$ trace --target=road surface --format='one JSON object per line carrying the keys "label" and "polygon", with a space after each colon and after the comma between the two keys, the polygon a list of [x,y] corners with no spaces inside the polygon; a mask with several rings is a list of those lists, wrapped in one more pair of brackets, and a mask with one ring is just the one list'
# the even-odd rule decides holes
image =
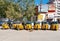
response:
{"label": "road surface", "polygon": [[8,29],[9,30],[1,30],[0,28],[0,41],[60,41],[60,30],[56,31],[44,30],[35,30],[31,32],[26,30],[18,30],[20,31]]}

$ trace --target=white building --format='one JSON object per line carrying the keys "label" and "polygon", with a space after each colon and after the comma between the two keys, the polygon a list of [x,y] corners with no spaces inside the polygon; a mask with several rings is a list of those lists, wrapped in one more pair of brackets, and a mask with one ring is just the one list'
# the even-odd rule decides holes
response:
{"label": "white building", "polygon": [[[41,6],[38,6],[38,12],[41,12],[39,11],[44,12],[48,12],[46,13],[48,16],[48,18],[52,18],[55,22],[56,21],[58,17],[60,20],[60,0],[54,0],[53,3],[43,5],[42,3]],[[40,11],[40,9],[41,9],[41,10]]]}
{"label": "white building", "polygon": [[55,0],[55,2],[54,2],[56,5],[56,11],[55,14],[56,12],[55,16],[56,18],[60,18],[60,0]]}
{"label": "white building", "polygon": [[60,0],[56,0],[56,13],[60,15]]}
{"label": "white building", "polygon": [[54,3],[56,8],[54,16],[53,20],[54,19],[55,20],[60,19],[60,0],[55,0]]}

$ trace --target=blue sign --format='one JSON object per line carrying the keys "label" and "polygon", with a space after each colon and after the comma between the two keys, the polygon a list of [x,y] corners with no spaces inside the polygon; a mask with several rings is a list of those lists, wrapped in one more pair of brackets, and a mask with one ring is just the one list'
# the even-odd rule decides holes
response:
{"label": "blue sign", "polygon": [[35,5],[40,5],[40,3],[42,4],[46,4],[50,1],[48,0],[35,0]]}

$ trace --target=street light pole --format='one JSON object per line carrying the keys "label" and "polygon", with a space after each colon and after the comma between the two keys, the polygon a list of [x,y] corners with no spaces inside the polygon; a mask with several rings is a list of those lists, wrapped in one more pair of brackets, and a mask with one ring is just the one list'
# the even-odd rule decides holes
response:
{"label": "street light pole", "polygon": [[42,0],[40,0],[40,12],[41,14],[41,10]]}

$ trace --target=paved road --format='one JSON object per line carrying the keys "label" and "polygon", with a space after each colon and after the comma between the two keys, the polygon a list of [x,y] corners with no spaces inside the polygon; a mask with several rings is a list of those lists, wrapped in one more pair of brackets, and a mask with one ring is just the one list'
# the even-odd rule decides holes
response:
{"label": "paved road", "polygon": [[7,29],[9,30],[0,30],[0,41],[60,41],[60,30],[58,31],[51,31],[45,30],[47,31],[43,30],[45,31],[41,30],[36,30],[35,32],[35,30],[31,32],[24,30],[16,31],[18,30],[13,30]]}

